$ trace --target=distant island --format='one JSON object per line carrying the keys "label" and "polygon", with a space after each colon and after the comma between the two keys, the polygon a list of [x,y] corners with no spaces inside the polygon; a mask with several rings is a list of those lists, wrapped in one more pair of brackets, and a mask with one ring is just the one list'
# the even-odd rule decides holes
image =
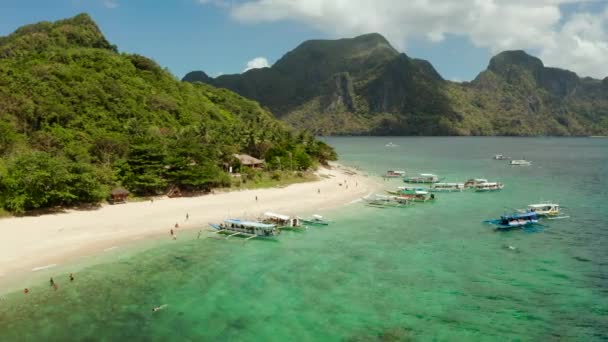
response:
{"label": "distant island", "polygon": [[544,66],[541,60],[522,51],[506,51],[498,54],[491,59],[488,67],[472,81],[460,83],[444,80],[428,61],[409,57],[393,48],[382,35],[374,33],[348,39],[306,41],[285,55],[269,68],[253,69],[241,74],[220,76],[213,79],[202,71],[194,71],[187,74],[182,81],[204,83],[232,90],[267,107],[275,116],[297,128],[306,129],[317,135],[429,135],[584,136],[608,135],[608,79],[581,78],[571,71]]}
{"label": "distant island", "polygon": [[[7,37],[0,37],[0,208],[15,213],[44,208],[97,203],[109,197],[112,192],[121,197],[128,193],[144,196],[172,193],[193,193],[209,191],[213,188],[232,186],[235,178],[228,175],[231,170],[241,173],[238,183],[280,179],[293,176],[337,158],[332,148],[307,133],[297,132],[277,120],[259,105],[228,90],[206,85],[181,82],[151,59],[135,54],[119,53],[117,47],[109,43],[89,15],[81,14],[72,18],[55,22],[43,22],[22,27]],[[244,164],[237,156],[244,154],[251,160],[265,161],[263,169]]]}

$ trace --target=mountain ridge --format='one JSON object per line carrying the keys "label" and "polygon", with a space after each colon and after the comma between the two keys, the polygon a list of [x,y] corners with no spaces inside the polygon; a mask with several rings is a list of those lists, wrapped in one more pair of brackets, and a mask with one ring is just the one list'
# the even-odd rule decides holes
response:
{"label": "mountain ridge", "polygon": [[242,74],[225,75],[215,78],[198,78],[192,73],[185,75],[184,81],[206,83],[233,90],[244,96],[258,101],[276,116],[296,127],[311,130],[314,134],[328,135],[335,134],[460,135],[591,135],[608,133],[608,77],[599,80],[587,77],[581,78],[572,71],[545,66],[541,60],[521,50],[504,51],[491,58],[486,69],[480,72],[473,81],[460,83],[444,80],[430,62],[400,53],[380,34],[374,33],[351,38],[305,41],[287,53],[269,68],[254,69]]}

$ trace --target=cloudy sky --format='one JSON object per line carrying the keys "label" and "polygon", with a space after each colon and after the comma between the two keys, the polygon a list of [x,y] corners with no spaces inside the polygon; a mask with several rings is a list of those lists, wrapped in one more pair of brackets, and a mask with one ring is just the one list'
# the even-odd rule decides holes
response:
{"label": "cloudy sky", "polygon": [[43,20],[55,20],[86,11],[97,21],[107,38],[122,51],[142,54],[154,59],[179,77],[191,70],[203,70],[212,76],[268,66],[304,40],[349,37],[371,32],[380,32],[399,50],[411,56],[430,60],[445,78],[455,80],[469,80],[486,67],[492,54],[509,49],[523,49],[541,58],[546,65],[570,69],[582,76],[608,77],[608,0],[321,0],[25,0],[0,0],[0,35],[5,35],[22,25]]}

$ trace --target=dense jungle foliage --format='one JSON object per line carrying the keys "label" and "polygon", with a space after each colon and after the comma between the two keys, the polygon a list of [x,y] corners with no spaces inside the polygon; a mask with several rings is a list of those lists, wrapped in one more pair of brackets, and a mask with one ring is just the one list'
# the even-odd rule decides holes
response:
{"label": "dense jungle foliage", "polygon": [[239,168],[233,154],[245,153],[267,161],[268,170],[284,168],[277,160],[290,160],[290,167],[295,170],[303,170],[337,158],[332,148],[308,134],[295,132],[276,120],[256,103],[225,89],[218,89],[208,85],[181,82],[151,59],[138,55],[121,53],[106,40],[97,26],[88,15],[82,14],[72,18],[55,22],[44,22],[19,28],[11,35],[0,38],[0,207],[17,214],[33,209],[98,202],[108,197],[111,188],[121,186],[138,195],[156,195],[177,188],[183,191],[199,191],[230,185],[230,178],[226,170],[229,165]]}

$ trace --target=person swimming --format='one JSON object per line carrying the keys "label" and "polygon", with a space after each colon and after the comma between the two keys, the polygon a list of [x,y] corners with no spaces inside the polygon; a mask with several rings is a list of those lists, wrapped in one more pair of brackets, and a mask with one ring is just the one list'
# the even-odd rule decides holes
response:
{"label": "person swimming", "polygon": [[167,307],[168,306],[167,304],[163,304],[163,305],[155,307],[152,310],[152,312],[156,312],[161,310]]}

